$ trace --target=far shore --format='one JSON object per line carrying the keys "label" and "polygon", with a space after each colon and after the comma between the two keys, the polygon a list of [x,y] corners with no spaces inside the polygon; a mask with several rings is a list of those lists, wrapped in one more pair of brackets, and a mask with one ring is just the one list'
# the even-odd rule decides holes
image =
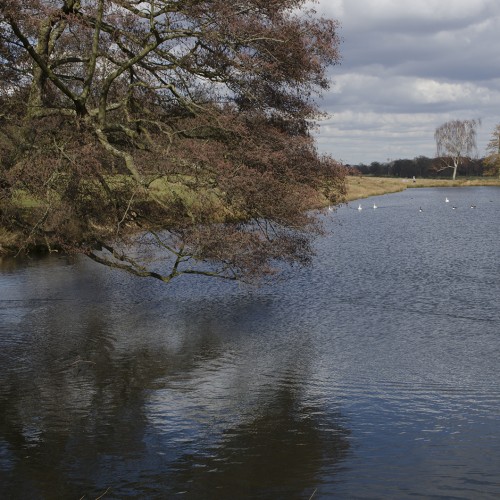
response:
{"label": "far shore", "polygon": [[347,194],[346,198],[347,202],[368,197],[398,192],[410,188],[435,187],[454,187],[477,186],[500,186],[500,178],[496,177],[468,178],[458,178],[454,181],[449,179],[442,179],[416,178],[415,182],[410,178],[379,177],[365,176],[347,176]]}

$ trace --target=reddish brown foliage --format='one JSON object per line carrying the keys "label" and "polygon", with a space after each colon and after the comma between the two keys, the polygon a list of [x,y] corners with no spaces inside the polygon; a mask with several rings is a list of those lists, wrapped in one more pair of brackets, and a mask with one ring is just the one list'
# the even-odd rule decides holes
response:
{"label": "reddish brown foliage", "polygon": [[[0,7],[1,102],[0,129],[0,217],[5,228],[24,232],[26,247],[38,245],[85,253],[96,260],[141,275],[167,280],[184,272],[200,272],[231,278],[243,278],[270,273],[273,261],[307,262],[311,253],[310,238],[321,229],[309,210],[327,196],[333,204],[342,198],[344,169],[332,159],[319,157],[309,132],[318,110],[314,98],[329,85],[325,68],[338,61],[337,23],[293,10],[303,7],[303,1],[279,0],[147,2],[115,1],[9,0]],[[170,269],[149,269],[137,256],[138,234],[142,244],[151,243],[168,254]]]}

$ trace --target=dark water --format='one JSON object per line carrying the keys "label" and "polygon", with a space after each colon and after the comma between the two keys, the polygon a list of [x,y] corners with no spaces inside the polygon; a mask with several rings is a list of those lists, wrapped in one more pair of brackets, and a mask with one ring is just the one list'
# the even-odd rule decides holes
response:
{"label": "dark water", "polygon": [[412,190],[362,201],[362,212],[353,204],[325,217],[332,233],[318,241],[318,254],[311,269],[299,269],[285,281],[256,290],[211,280],[185,279],[168,286],[110,271],[83,260],[48,259],[16,264],[4,263],[0,273],[0,499],[75,498],[287,498],[423,498],[492,499],[500,497],[500,188],[458,188]]}

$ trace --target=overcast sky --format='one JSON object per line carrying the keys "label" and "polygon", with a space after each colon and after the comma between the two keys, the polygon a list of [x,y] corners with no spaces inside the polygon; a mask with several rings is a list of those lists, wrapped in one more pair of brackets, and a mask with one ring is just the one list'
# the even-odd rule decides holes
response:
{"label": "overcast sky", "polygon": [[480,118],[483,122],[478,132],[479,155],[484,157],[486,145],[496,124],[500,122],[500,0],[321,0],[314,7],[319,13],[340,20],[342,64],[331,68],[332,87],[321,102],[321,108],[331,115],[321,122],[318,137],[318,146],[321,152],[329,153],[335,158],[349,164],[383,162],[389,159],[412,158],[421,155],[433,157],[435,153],[434,130],[447,120]]}

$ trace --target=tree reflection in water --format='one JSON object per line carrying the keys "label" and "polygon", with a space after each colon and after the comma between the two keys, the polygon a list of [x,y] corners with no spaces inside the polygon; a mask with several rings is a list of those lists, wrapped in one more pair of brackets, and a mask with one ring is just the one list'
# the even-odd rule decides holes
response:
{"label": "tree reflection in water", "polygon": [[314,408],[298,407],[293,388],[281,386],[278,390],[272,406],[260,409],[261,415],[251,422],[225,431],[218,446],[198,454],[183,456],[173,464],[174,472],[169,473],[168,480],[179,491],[185,490],[190,498],[309,498],[315,490],[322,469],[327,464],[330,469],[344,459],[348,449],[347,431],[335,422],[327,422],[327,415],[309,415],[318,411]]}
{"label": "tree reflection in water", "polygon": [[279,353],[248,352],[250,341],[243,330],[235,333],[235,325],[249,323],[255,314],[265,314],[266,308],[238,299],[224,307],[225,316],[221,318],[220,304],[207,303],[201,312],[194,303],[177,313],[190,321],[178,320],[171,314],[139,325],[145,303],[122,302],[118,310],[108,289],[96,294],[96,283],[83,282],[68,271],[60,279],[76,281],[63,285],[78,293],[78,300],[39,300],[34,287],[16,304],[1,303],[2,311],[10,308],[1,332],[0,375],[0,498],[95,498],[105,492],[105,498],[165,498],[184,492],[188,498],[309,497],[315,489],[325,468],[331,472],[348,451],[348,432],[337,409],[326,408],[305,391],[311,357],[302,352],[304,344],[290,341],[288,351]]}

